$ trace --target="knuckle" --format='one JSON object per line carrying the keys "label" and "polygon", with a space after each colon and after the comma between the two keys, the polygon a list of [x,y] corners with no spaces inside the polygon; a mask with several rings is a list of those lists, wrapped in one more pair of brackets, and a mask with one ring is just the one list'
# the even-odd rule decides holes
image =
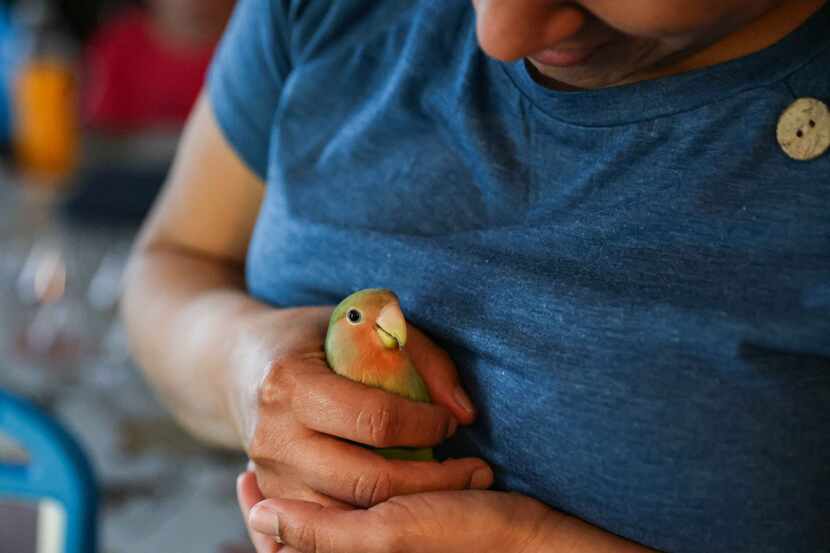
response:
{"label": "knuckle", "polygon": [[256,483],[265,497],[283,497],[290,489],[293,480],[288,477],[288,473],[285,467],[269,458],[257,458]]}
{"label": "knuckle", "polygon": [[394,411],[387,403],[360,411],[357,418],[358,435],[366,437],[371,445],[378,447],[385,447],[391,445],[394,438],[397,432],[397,419],[394,415]]}
{"label": "knuckle", "polygon": [[283,477],[291,467],[295,465],[298,458],[302,458],[303,439],[299,436],[288,434],[278,435],[272,432],[263,432],[257,435],[248,454],[257,466],[273,472],[280,471]]}
{"label": "knuckle", "polygon": [[293,363],[291,356],[279,356],[272,359],[269,363],[265,371],[265,375],[259,387],[258,399],[259,405],[271,405],[284,403],[290,394],[292,388],[291,367]]}
{"label": "knuckle", "polygon": [[331,535],[324,528],[317,524],[309,523],[301,525],[294,529],[289,543],[296,543],[298,550],[309,553],[336,553],[335,544]]}
{"label": "knuckle", "polygon": [[318,532],[312,525],[304,524],[297,527],[295,538],[293,541],[297,543],[298,547],[301,551],[313,552],[314,553],[319,553],[318,544]]}
{"label": "knuckle", "polygon": [[303,451],[303,447],[304,443],[302,437],[292,436],[285,436],[277,443],[272,444],[271,457],[278,463],[287,467],[297,467],[297,460],[304,458]]}
{"label": "knuckle", "polygon": [[354,481],[352,492],[352,499],[354,504],[364,507],[369,507],[385,501],[391,497],[391,477],[387,471],[379,471],[377,472],[366,472],[358,476]]}

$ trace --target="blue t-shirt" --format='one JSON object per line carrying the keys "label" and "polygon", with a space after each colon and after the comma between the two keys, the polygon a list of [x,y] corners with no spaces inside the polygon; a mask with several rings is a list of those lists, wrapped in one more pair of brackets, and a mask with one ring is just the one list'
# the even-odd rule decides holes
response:
{"label": "blue t-shirt", "polygon": [[267,192],[249,252],[246,276],[251,294],[276,306],[333,304],[356,289],[379,286],[396,290],[407,317],[449,351],[480,412],[479,420],[440,448],[443,455],[480,455],[495,467],[498,488],[519,491],[610,531],[661,550],[680,553],[829,551],[830,545],[830,153],[807,163],[786,157],[775,138],[779,115],[799,96],[830,102],[830,6],[782,41],[748,57],[682,75],[603,90],[559,93],[536,84],[523,62],[503,63],[487,58],[477,46],[472,6],[465,0],[241,0],[210,72],[209,92],[220,127],[239,156],[267,182]]}

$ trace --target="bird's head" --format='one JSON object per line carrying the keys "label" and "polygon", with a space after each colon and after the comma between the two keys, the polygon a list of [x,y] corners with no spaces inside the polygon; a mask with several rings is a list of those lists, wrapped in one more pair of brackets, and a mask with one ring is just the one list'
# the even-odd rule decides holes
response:
{"label": "bird's head", "polygon": [[391,290],[375,288],[358,291],[345,298],[335,309],[332,314],[326,339],[326,354],[330,365],[337,371],[337,362],[346,357],[352,357],[358,350],[367,351],[367,349],[402,350],[407,343],[406,322],[396,295]]}

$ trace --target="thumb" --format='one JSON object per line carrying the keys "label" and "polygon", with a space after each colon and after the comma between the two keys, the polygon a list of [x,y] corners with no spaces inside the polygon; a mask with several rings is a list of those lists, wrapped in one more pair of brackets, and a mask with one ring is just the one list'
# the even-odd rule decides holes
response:
{"label": "thumb", "polygon": [[469,396],[461,386],[455,365],[447,353],[439,347],[422,332],[412,325],[408,325],[409,338],[407,343],[406,350],[416,368],[422,377],[429,391],[433,403],[446,407],[453,415],[460,424],[466,425],[472,423],[476,415],[475,408]]}
{"label": "thumb", "polygon": [[367,553],[386,551],[385,546],[380,540],[379,524],[376,515],[371,511],[357,510],[348,511],[304,501],[268,499],[259,503],[251,510],[248,520],[250,527],[258,532],[272,536],[282,543],[302,553],[316,553],[320,551],[336,551],[340,553]]}

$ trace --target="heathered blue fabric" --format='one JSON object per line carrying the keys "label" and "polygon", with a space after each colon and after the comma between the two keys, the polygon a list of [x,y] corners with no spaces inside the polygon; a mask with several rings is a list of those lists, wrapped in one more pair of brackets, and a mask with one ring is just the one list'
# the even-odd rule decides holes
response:
{"label": "heathered blue fabric", "polygon": [[477,47],[471,3],[460,0],[242,0],[212,68],[208,88],[220,126],[239,155],[267,181],[267,193],[250,249],[247,272],[251,294],[278,307],[334,303],[356,289],[379,286],[395,289],[409,318],[448,350],[481,413],[478,421],[440,449],[442,455],[481,455],[495,467],[498,488],[519,491],[613,532],[666,552],[830,552],[830,153],[810,163],[786,158],[776,142],[777,117],[796,98],[810,95],[830,103],[830,8],[825,8],[784,41],[749,57],[684,75],[605,90],[562,93],[535,84],[522,62],[505,64],[486,58]]}

